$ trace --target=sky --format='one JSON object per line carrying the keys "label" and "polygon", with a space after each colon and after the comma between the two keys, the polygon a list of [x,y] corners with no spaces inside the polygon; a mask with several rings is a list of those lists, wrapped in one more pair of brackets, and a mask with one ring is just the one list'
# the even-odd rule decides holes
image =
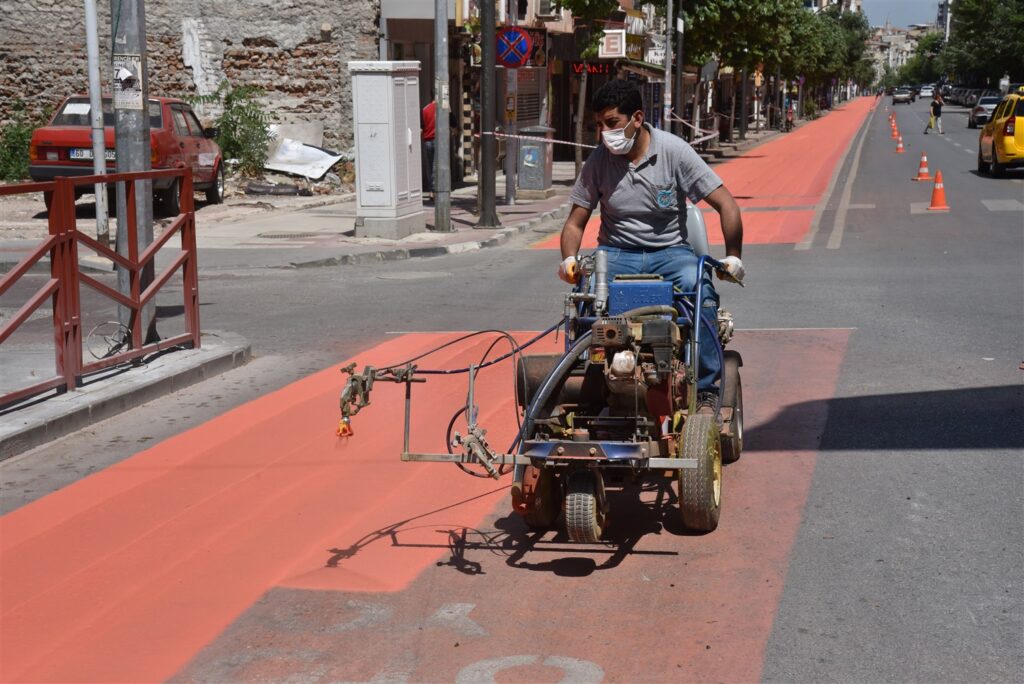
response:
{"label": "sky", "polygon": [[887,18],[894,26],[904,28],[913,23],[934,23],[937,16],[939,0],[862,0],[863,9],[871,26],[883,26]]}

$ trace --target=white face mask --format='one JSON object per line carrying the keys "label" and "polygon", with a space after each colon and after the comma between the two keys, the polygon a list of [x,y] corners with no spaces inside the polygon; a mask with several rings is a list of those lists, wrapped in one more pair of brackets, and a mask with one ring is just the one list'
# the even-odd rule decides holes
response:
{"label": "white face mask", "polygon": [[610,153],[617,155],[625,155],[631,150],[638,135],[639,131],[639,127],[635,128],[634,133],[632,137],[626,137],[625,132],[626,127],[623,128],[603,131],[602,136],[603,143]]}

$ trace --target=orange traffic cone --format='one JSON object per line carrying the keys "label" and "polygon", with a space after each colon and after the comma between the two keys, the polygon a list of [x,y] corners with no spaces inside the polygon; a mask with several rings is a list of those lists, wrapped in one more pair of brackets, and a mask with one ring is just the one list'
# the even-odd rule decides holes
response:
{"label": "orange traffic cone", "polygon": [[893,140],[897,140],[900,134],[899,133],[898,127],[894,124],[893,124],[891,132],[891,137]]}
{"label": "orange traffic cone", "polygon": [[905,152],[903,143],[902,136],[898,136],[898,140],[896,149],[896,153],[901,154]]}
{"label": "orange traffic cone", "polygon": [[929,171],[926,153],[922,152],[919,167],[918,175],[911,180],[918,181],[928,181],[933,180]]}
{"label": "orange traffic cone", "polygon": [[949,211],[950,207],[946,204],[946,200],[943,181],[941,171],[937,171],[930,205],[927,209],[931,211]]}

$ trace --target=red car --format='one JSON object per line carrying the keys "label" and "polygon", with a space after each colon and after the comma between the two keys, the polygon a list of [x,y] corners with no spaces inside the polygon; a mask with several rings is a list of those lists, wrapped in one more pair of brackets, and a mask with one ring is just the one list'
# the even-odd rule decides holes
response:
{"label": "red car", "polygon": [[[191,107],[182,100],[171,98],[150,98],[149,103],[151,158],[151,168],[158,169],[192,167],[195,190],[204,190],[209,203],[219,203],[223,200],[224,174],[221,152],[214,140],[215,129],[203,129]],[[33,131],[30,149],[30,175],[33,181],[48,181],[58,177],[91,175],[93,170],[90,111],[90,102],[88,96],[77,95],[66,98],[48,125]],[[180,209],[180,178],[167,178],[154,181],[154,194],[162,203],[166,214],[177,214]],[[107,171],[113,173],[116,167],[115,156],[114,115],[111,98],[105,96],[102,100],[104,118]],[[76,188],[77,196],[90,192],[93,188]]]}

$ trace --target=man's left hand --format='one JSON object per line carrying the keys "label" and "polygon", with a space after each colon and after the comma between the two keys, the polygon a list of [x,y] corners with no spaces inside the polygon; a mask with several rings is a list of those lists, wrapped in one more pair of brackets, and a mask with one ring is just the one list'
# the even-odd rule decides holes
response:
{"label": "man's left hand", "polygon": [[734,256],[727,256],[720,261],[725,268],[725,272],[718,271],[718,278],[734,282],[738,284],[742,284],[745,274],[745,270],[741,258]]}

